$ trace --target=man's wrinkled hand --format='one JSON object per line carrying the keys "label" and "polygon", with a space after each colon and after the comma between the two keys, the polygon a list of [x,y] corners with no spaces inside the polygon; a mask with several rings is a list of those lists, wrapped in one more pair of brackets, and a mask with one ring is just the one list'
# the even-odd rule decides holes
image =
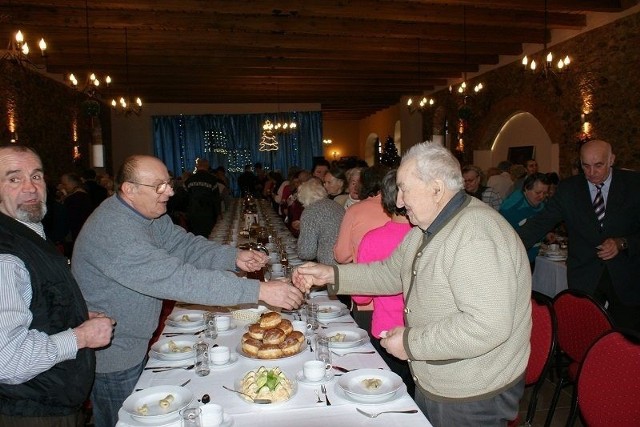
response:
{"label": "man's wrinkled hand", "polygon": [[385,336],[380,341],[381,345],[391,354],[397,358],[401,360],[408,360],[408,355],[404,347],[403,337],[404,333],[405,327],[396,327],[386,332]]}
{"label": "man's wrinkled hand", "polygon": [[293,286],[286,281],[276,280],[269,281],[260,283],[259,298],[261,300],[272,306],[278,307],[289,310],[296,309],[302,304],[304,297],[303,293],[295,286]]}
{"label": "man's wrinkled hand", "polygon": [[292,276],[292,280],[295,285],[306,292],[310,290],[312,286],[322,286],[330,283],[334,283],[334,270],[332,266],[310,262],[297,267]]}
{"label": "man's wrinkled hand", "polygon": [[265,266],[269,259],[267,255],[260,251],[248,250],[242,250],[238,252],[236,259],[236,263],[237,267],[246,272],[251,272],[259,270]]}

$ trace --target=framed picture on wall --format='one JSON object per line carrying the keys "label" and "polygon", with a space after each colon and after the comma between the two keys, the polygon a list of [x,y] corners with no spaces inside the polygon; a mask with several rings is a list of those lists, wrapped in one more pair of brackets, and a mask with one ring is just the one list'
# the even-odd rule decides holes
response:
{"label": "framed picture on wall", "polygon": [[521,146],[519,147],[509,147],[508,150],[507,160],[514,164],[519,164],[524,165],[526,161],[530,159],[534,159],[535,151],[535,146]]}

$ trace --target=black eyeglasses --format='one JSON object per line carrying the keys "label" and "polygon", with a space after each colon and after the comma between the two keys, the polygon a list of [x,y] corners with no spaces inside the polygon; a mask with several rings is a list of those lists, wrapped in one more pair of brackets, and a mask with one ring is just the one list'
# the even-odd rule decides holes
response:
{"label": "black eyeglasses", "polygon": [[169,187],[173,188],[173,184],[169,181],[164,181],[156,185],[150,185],[132,181],[127,181],[129,182],[138,185],[146,186],[147,187],[154,188],[156,193],[159,194],[163,194],[167,189]]}

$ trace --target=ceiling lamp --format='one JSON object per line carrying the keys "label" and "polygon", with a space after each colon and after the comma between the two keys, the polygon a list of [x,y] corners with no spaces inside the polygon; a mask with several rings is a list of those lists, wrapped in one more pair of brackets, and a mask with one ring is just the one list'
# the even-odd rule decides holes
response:
{"label": "ceiling lamp", "polygon": [[[103,81],[106,87],[110,86],[112,82],[111,76],[107,75],[101,77],[93,71],[90,71],[83,85],[79,87],[79,82],[74,74],[70,73],[68,77],[69,84],[73,87],[85,93],[91,97],[96,97],[100,92],[100,88]],[[89,17],[88,0],[85,0],[86,43],[87,51],[87,56],[89,63],[89,68],[92,69],[92,62],[90,46],[89,21]]]}
{"label": "ceiling lamp", "polygon": [[291,133],[297,131],[297,124],[295,120],[291,120],[287,117],[281,117],[280,110],[279,83],[277,85],[277,113],[275,118],[272,123],[272,121],[268,119],[263,123],[263,132],[268,132],[273,134],[284,133]]}
{"label": "ceiling lamp", "polygon": [[20,65],[31,66],[39,70],[46,69],[46,63],[47,55],[46,53],[47,45],[43,37],[41,38],[37,45],[40,49],[40,56],[43,64],[37,64],[32,61],[29,55],[30,51],[30,48],[23,34],[19,29],[9,41],[6,51],[1,60],[7,60]]}
{"label": "ceiling lamp", "polygon": [[142,101],[140,97],[136,97],[134,101],[132,101],[129,79],[128,43],[128,31],[125,26],[125,65],[126,75],[127,93],[127,97],[120,96],[118,100],[112,98],[111,104],[112,110],[114,110],[116,114],[126,116],[133,114],[140,115],[142,108]]}
{"label": "ceiling lamp", "polygon": [[538,62],[533,58],[529,58],[528,56],[524,56],[521,62],[525,71],[536,72],[540,72],[540,76],[544,77],[553,76],[566,70],[571,62],[570,58],[568,55],[554,63],[554,56],[551,51],[548,51],[547,44],[548,18],[548,13],[547,0],[544,0],[544,26],[543,41],[544,47],[543,51],[544,59]]}
{"label": "ceiling lamp", "polygon": [[[434,106],[435,100],[432,98],[428,98],[424,96],[418,101],[414,101],[412,97],[408,98],[406,105],[410,113],[418,111],[422,112],[428,107]],[[418,86],[422,88],[421,79],[421,50],[420,43],[422,42],[418,38]]]}
{"label": "ceiling lamp", "polygon": [[[467,97],[473,94],[467,93],[468,84],[467,83],[467,55],[467,38],[466,15],[466,6],[463,6],[463,39],[464,61],[463,82],[457,87],[456,91],[459,95],[463,96],[465,101]],[[478,83],[472,88],[475,95],[484,89],[483,83]],[[449,86],[449,92],[452,93],[454,92],[453,86]]]}

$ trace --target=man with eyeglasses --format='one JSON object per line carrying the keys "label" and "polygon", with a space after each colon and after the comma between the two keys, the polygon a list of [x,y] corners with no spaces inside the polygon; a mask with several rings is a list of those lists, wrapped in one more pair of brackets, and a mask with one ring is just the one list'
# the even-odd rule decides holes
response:
{"label": "man with eyeglasses", "polygon": [[117,413],[123,402],[133,390],[144,365],[149,340],[157,326],[163,298],[210,305],[230,305],[263,301],[273,306],[289,309],[299,307],[304,295],[295,287],[281,281],[261,282],[238,278],[231,270],[255,271],[263,266],[269,258],[259,251],[239,251],[233,247],[219,244],[189,233],[174,224],[165,213],[168,200],[174,194],[166,166],[156,157],[137,155],[125,160],[117,175],[118,192],[101,204],[87,220],[76,242],[72,269],[90,309],[107,312],[119,320],[111,345],[97,352],[96,379],[92,393],[95,427],[113,427],[118,419]]}

